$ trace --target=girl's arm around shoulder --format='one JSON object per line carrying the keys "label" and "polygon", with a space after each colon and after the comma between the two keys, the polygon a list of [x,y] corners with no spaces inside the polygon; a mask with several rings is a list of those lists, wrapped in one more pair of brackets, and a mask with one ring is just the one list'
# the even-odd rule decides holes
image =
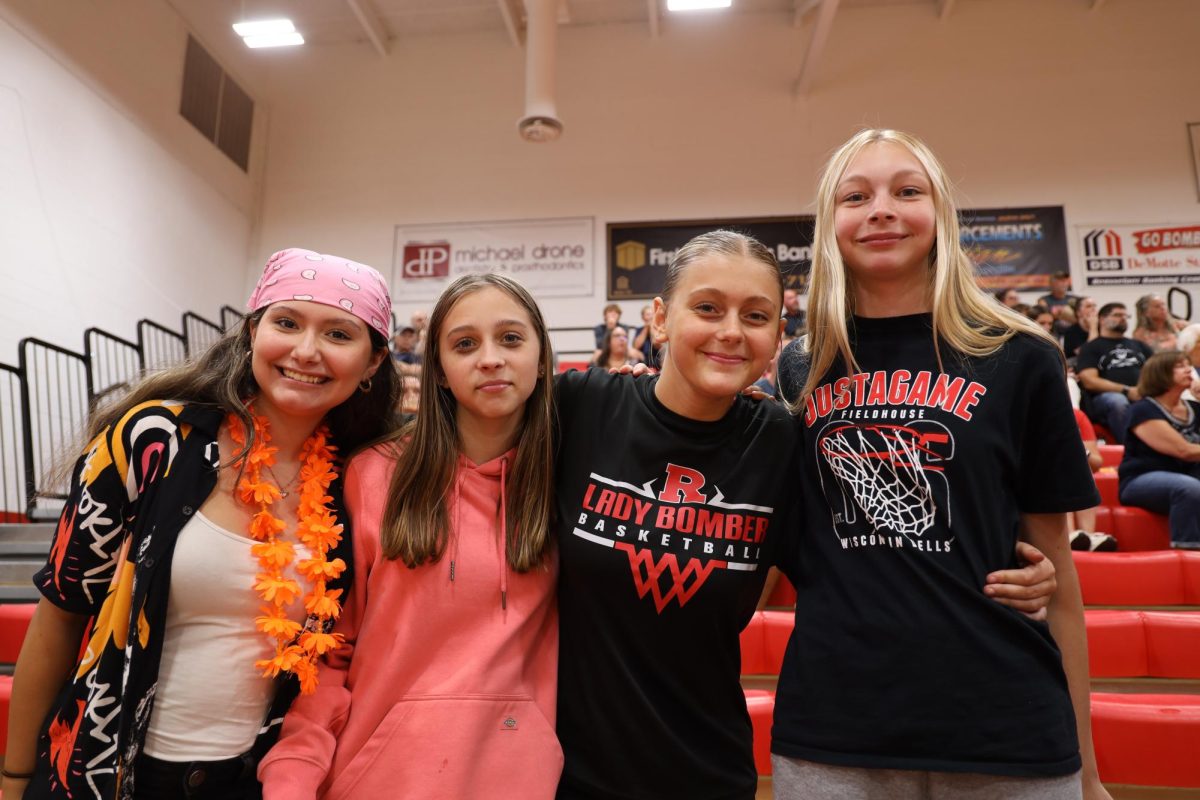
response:
{"label": "girl's arm around shoulder", "polygon": [[297,697],[285,716],[279,739],[259,765],[258,776],[263,785],[263,800],[305,800],[315,798],[331,767],[339,736],[349,716],[352,698],[348,675],[367,600],[367,587],[373,567],[380,556],[379,525],[395,462],[395,449],[390,445],[381,445],[353,457],[345,469],[345,511],[351,516],[354,560],[354,581],[343,601],[341,613],[333,630],[344,637],[345,645],[325,656],[319,667],[317,688],[314,693]]}

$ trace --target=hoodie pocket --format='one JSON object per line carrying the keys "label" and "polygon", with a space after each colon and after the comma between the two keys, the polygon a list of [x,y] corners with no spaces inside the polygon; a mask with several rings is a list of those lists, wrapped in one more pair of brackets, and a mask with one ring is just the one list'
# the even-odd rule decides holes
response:
{"label": "hoodie pocket", "polygon": [[333,780],[324,796],[325,800],[400,797],[416,800],[460,800],[482,796],[499,800],[536,800],[553,798],[563,763],[562,751],[551,725],[531,698],[517,696],[475,695],[471,696],[429,696],[403,700],[391,708],[368,741]]}

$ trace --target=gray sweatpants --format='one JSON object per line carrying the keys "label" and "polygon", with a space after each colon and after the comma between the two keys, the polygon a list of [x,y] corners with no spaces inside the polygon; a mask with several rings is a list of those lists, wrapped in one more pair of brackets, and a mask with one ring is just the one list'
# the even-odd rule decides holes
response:
{"label": "gray sweatpants", "polygon": [[1013,777],[978,774],[859,768],[830,765],[772,755],[774,800],[1082,800],[1081,774],[1048,778]]}

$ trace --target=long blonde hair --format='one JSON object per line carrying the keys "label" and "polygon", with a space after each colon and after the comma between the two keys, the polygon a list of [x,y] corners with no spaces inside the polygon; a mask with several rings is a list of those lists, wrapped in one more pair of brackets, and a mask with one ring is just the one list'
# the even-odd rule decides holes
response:
{"label": "long blonde hair", "polygon": [[836,150],[827,163],[817,187],[817,208],[809,291],[807,348],[811,362],[805,385],[793,405],[800,407],[839,357],[850,375],[859,369],[850,344],[848,325],[854,310],[853,287],[837,243],[834,220],[837,199],[836,190],[850,164],[865,148],[878,143],[892,143],[905,149],[920,162],[930,182],[936,229],[935,245],[929,256],[928,285],[932,308],[932,338],[939,363],[942,367],[941,341],[960,354],[977,357],[991,355],[1017,333],[1026,333],[1049,342],[1054,342],[1036,323],[995,302],[994,298],[979,289],[975,281],[975,266],[960,244],[959,221],[951,185],[942,164],[922,141],[905,132],[883,129],[863,129]]}
{"label": "long blonde hair", "polygon": [[456,401],[450,389],[441,383],[440,334],[451,310],[462,297],[490,286],[505,292],[528,313],[540,346],[539,373],[535,387],[525,404],[513,467],[507,481],[507,561],[514,571],[525,572],[543,563],[551,543],[549,531],[553,498],[553,357],[546,325],[537,304],[525,288],[510,278],[492,273],[460,276],[443,291],[430,316],[422,367],[420,404],[416,416],[391,439],[397,462],[388,491],[381,527],[381,548],[388,559],[399,559],[410,568],[441,560],[450,537],[448,510],[460,447],[456,416]]}

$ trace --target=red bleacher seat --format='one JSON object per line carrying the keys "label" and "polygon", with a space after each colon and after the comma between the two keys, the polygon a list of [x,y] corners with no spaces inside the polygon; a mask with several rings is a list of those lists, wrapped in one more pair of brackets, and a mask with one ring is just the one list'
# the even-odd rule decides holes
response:
{"label": "red bleacher seat", "polygon": [[1127,552],[1158,550],[1166,550],[1170,548],[1169,522],[1168,517],[1139,508],[1118,506],[1111,508],[1112,528],[1108,531],[1117,538],[1120,551]]}
{"label": "red bleacher seat", "polygon": [[586,361],[560,361],[558,364],[558,372],[562,373],[572,370],[585,371],[590,367],[590,362]]}
{"label": "red bleacher seat", "polygon": [[766,606],[777,607],[790,607],[795,606],[797,594],[795,589],[786,576],[780,573],[777,582],[767,600]]}
{"label": "red bleacher seat", "polygon": [[775,698],[774,693],[766,690],[745,689],[747,707],[751,719],[753,734],[753,748],[756,770],[760,776],[771,775],[770,744],[770,736]]}
{"label": "red bleacher seat", "polygon": [[1200,605],[1200,552],[1176,550],[1164,550],[1152,552],[1111,553],[1074,552],[1073,557],[1080,579],[1084,603],[1088,605],[1139,606]]}
{"label": "red bleacher seat", "polygon": [[1120,464],[1123,457],[1124,450],[1124,446],[1119,444],[1104,444],[1098,446],[1098,450],[1103,460],[1103,467],[1117,468]]}
{"label": "red bleacher seat", "polygon": [[1100,610],[1090,609],[1085,612],[1088,643],[1090,675],[1095,678],[1138,677],[1194,679],[1200,676],[1200,612],[1148,612],[1132,610]]}
{"label": "red bleacher seat", "polygon": [[1093,427],[1099,441],[1102,441],[1108,443],[1115,443],[1116,439],[1107,427],[1097,422],[1093,421]]}
{"label": "red bleacher seat", "polygon": [[15,663],[19,654],[22,643],[36,607],[36,603],[7,603],[0,605],[0,663]]}
{"label": "red bleacher seat", "polygon": [[1141,612],[1118,610],[1096,610],[1090,609],[1085,611],[1090,675],[1094,678],[1129,677],[1149,676],[1145,629]]}
{"label": "red bleacher seat", "polygon": [[1095,482],[1101,497],[1101,505],[1111,507],[1115,507],[1120,505],[1118,494],[1118,474],[1114,471],[1103,471],[1094,474]]}
{"label": "red bleacher seat", "polygon": [[1195,757],[1200,751],[1200,695],[1158,695],[1093,693],[1091,697],[1092,729],[1100,777],[1106,783],[1162,787],[1200,787],[1200,760]]}
{"label": "red bleacher seat", "polygon": [[1110,508],[1106,506],[1100,506],[1095,509],[1095,530],[1104,533],[1111,533],[1113,529],[1113,522]]}
{"label": "red bleacher seat", "polygon": [[1200,612],[1144,612],[1148,671],[1150,676],[1167,678],[1200,679]]}
{"label": "red bleacher seat", "polygon": [[741,673],[748,675],[779,675],[786,646],[794,624],[794,616],[791,612],[775,611],[758,611],[741,634]]}

